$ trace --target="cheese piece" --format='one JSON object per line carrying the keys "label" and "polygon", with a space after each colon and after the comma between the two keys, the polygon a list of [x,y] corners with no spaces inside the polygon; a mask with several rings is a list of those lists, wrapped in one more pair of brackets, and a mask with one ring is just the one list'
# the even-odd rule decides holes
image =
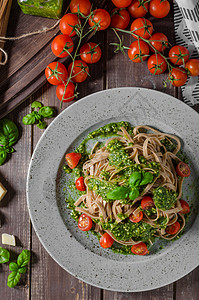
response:
{"label": "cheese piece", "polygon": [[7,191],[1,183],[0,184],[0,201],[1,201],[7,192]]}
{"label": "cheese piece", "polygon": [[13,235],[11,235],[4,233],[2,235],[2,244],[10,245],[12,246],[16,246],[15,236]]}

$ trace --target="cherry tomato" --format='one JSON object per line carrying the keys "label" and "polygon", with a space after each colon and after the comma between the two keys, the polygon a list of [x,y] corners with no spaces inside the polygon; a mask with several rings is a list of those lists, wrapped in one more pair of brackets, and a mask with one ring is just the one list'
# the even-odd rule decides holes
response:
{"label": "cherry tomato", "polygon": [[141,40],[135,40],[130,46],[128,51],[128,55],[131,60],[136,63],[140,63],[140,62],[145,60],[149,57],[148,56],[150,50],[148,44]]}
{"label": "cherry tomato", "polygon": [[96,43],[91,42],[84,44],[80,49],[80,55],[81,59],[87,63],[95,63],[99,61],[101,57],[101,48]]}
{"label": "cherry tomato", "polygon": [[68,73],[65,67],[62,63],[58,62],[52,62],[46,67],[45,71],[45,75],[49,83],[51,83],[53,85],[57,85],[61,84],[66,81],[68,74]]}
{"label": "cherry tomato", "polygon": [[107,233],[105,232],[101,237],[99,241],[101,246],[101,247],[106,248],[110,248],[112,245],[114,241],[112,237]]}
{"label": "cherry tomato", "polygon": [[143,212],[142,211],[138,212],[135,216],[133,213],[129,216],[130,221],[134,223],[136,223],[140,222],[143,218]]}
{"label": "cherry tomato", "polygon": [[72,40],[69,36],[61,34],[61,35],[56,36],[53,41],[51,45],[51,49],[54,55],[58,56],[56,57],[62,57],[60,58],[66,57],[73,51],[74,45],[73,41]]}
{"label": "cherry tomato", "polygon": [[67,35],[71,37],[77,34],[76,33],[74,29],[74,28],[79,26],[80,24],[78,17],[76,14],[69,13],[65,15],[61,18],[59,25],[61,33]]}
{"label": "cherry tomato", "polygon": [[152,54],[148,60],[147,65],[150,72],[155,75],[158,75],[164,72],[165,72],[166,68],[167,68],[167,64],[164,58],[159,54],[153,54],[153,56]]}
{"label": "cherry tomato", "polygon": [[70,4],[70,11],[73,13],[77,13],[79,8],[79,10],[83,15],[88,16],[90,14],[91,8],[91,4],[89,0],[72,0]]}
{"label": "cherry tomato", "polygon": [[[132,31],[139,36],[146,39],[150,38],[150,35],[151,37],[153,31],[153,27],[152,23],[148,20],[144,18],[136,18],[132,23],[130,29]],[[131,34],[136,38],[137,38],[133,33]]]}
{"label": "cherry tomato", "polygon": [[[149,40],[151,41],[151,44],[157,51],[162,52],[163,52],[163,51],[168,45],[168,39],[166,35],[162,33],[156,32],[158,33],[155,33],[151,36]],[[155,52],[153,48],[151,46],[151,51],[154,52]]]}
{"label": "cherry tomato", "polygon": [[[61,84],[57,86],[56,91],[56,95],[59,100],[65,102],[69,102],[73,100],[75,96],[74,97],[75,85],[71,82],[70,81],[65,89],[65,84]],[[64,94],[64,98],[63,96]]]}
{"label": "cherry tomato", "polygon": [[84,179],[83,176],[82,176],[78,178],[75,183],[76,187],[79,191],[85,191],[86,189],[86,187],[84,183]]}
{"label": "cherry tomato", "polygon": [[178,87],[179,87],[185,84],[185,83],[187,79],[187,74],[185,69],[181,68],[177,67],[179,68],[173,68],[169,74],[168,78],[170,82],[171,82],[173,86]]}
{"label": "cherry tomato", "polygon": [[104,9],[97,9],[93,11],[93,15],[89,18],[89,24],[91,28],[92,26],[94,30],[98,30],[99,31],[104,30],[108,28],[111,22],[111,18],[109,13]]}
{"label": "cherry tomato", "polygon": [[[72,72],[72,78],[71,78],[73,82],[79,83],[85,81],[88,75],[89,69],[87,65],[84,61],[80,60],[75,60],[74,62],[74,66]],[[68,67],[68,73],[70,74],[72,66],[72,63],[70,63],[70,65]]]}
{"label": "cherry tomato", "polygon": [[192,76],[198,76],[199,74],[199,60],[197,59],[191,59],[187,61],[185,65],[185,68],[188,69],[189,75]]}
{"label": "cherry tomato", "polygon": [[129,6],[128,5],[128,10],[130,14],[133,18],[137,18],[144,17],[148,11],[148,8],[149,4],[144,2],[147,0],[142,1],[138,0],[133,0]]}
{"label": "cherry tomato", "polygon": [[170,234],[171,235],[175,235],[180,229],[180,224],[177,220],[175,223],[171,225],[166,228],[166,233]]}
{"label": "cherry tomato", "polygon": [[92,221],[91,217],[87,216],[86,214],[82,214],[79,218],[78,223],[78,228],[82,231],[89,231],[92,227]]}
{"label": "cherry tomato", "polygon": [[128,25],[130,20],[130,16],[127,10],[125,9],[119,9],[115,8],[112,12],[111,18],[111,22],[110,26],[114,28],[125,29]]}
{"label": "cherry tomato", "polygon": [[178,163],[176,167],[176,171],[179,176],[184,177],[189,177],[191,172],[189,166],[185,163],[181,161],[181,162]]}
{"label": "cherry tomato", "polygon": [[190,212],[190,208],[188,203],[184,200],[181,199],[180,202],[182,209],[179,213],[186,214]]}
{"label": "cherry tomato", "polygon": [[157,18],[163,18],[167,16],[170,10],[170,3],[166,0],[151,0],[149,4],[149,11],[151,15]]}
{"label": "cherry tomato", "polygon": [[72,169],[76,167],[78,164],[82,156],[81,153],[71,152],[72,153],[67,153],[65,156],[65,158],[69,167]]}
{"label": "cherry tomato", "polygon": [[130,4],[132,0],[112,0],[113,4],[117,7],[120,8],[124,8],[130,5]]}
{"label": "cherry tomato", "polygon": [[141,201],[141,206],[143,210],[147,210],[153,207],[154,207],[154,203],[153,199],[149,196],[144,196]]}
{"label": "cherry tomato", "polygon": [[183,46],[177,45],[176,45],[172,47],[169,52],[169,58],[172,63],[177,65],[181,65],[186,63],[188,61],[189,57],[189,53],[188,49]]}
{"label": "cherry tomato", "polygon": [[140,243],[133,245],[131,249],[132,253],[136,254],[137,255],[145,255],[149,253],[149,252],[145,243],[141,242]]}

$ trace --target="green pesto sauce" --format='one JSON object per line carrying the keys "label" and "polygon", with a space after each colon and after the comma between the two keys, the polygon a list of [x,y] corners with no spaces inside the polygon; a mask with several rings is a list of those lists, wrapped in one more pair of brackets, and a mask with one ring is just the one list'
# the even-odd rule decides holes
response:
{"label": "green pesto sauce", "polygon": [[157,187],[153,192],[153,199],[155,204],[157,208],[164,210],[164,211],[172,208],[175,204],[177,200],[177,193],[173,191],[170,191],[164,187],[160,186],[161,187]]}
{"label": "green pesto sauce", "polygon": [[114,184],[105,180],[102,180],[94,178],[90,178],[88,181],[88,186],[89,190],[91,190],[95,191],[96,194],[101,196],[105,201],[110,202],[114,201],[107,198],[107,193],[117,187],[118,186]]}

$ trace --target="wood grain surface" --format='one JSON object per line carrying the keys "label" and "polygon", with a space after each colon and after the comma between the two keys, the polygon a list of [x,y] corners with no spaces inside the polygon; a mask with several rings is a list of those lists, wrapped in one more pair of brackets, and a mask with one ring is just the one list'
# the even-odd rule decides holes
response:
{"label": "wood grain surface", "polygon": [[[0,300],[102,300],[194,300],[198,299],[199,291],[199,267],[183,278],[167,286],[151,291],[136,293],[127,293],[113,292],[100,289],[87,284],[77,279],[62,269],[49,255],[43,247],[33,229],[29,217],[26,202],[26,180],[29,163],[32,153],[37,143],[43,132],[36,126],[24,126],[22,123],[22,117],[31,111],[31,103],[35,100],[41,101],[45,105],[49,105],[55,107],[57,114],[61,111],[58,100],[55,95],[55,87],[46,84],[7,116],[16,123],[20,131],[20,138],[14,147],[15,151],[4,165],[0,167],[0,180],[8,190],[7,195],[0,204],[0,217],[2,225],[0,229],[0,233],[7,233],[14,234],[17,238],[17,247],[5,247],[12,251],[12,257],[16,259],[16,254],[25,248],[31,250],[32,256],[30,265],[27,274],[23,275],[19,285],[13,289],[6,287],[6,280],[9,273],[8,264],[0,265]],[[165,75],[153,76],[148,72],[146,63],[140,64],[134,64],[129,61],[127,55],[120,54],[115,54],[110,42],[116,41],[112,31],[98,32],[91,40],[101,44],[102,50],[102,59],[96,64],[90,66],[90,72],[91,76],[83,83],[79,85],[78,90],[81,98],[87,95],[104,89],[125,86],[129,86],[146,87],[165,92],[180,99],[181,95],[180,90],[171,87],[163,88],[162,81]],[[173,21],[172,11],[167,19],[157,20],[151,19],[154,23],[154,27],[166,34],[171,42],[174,42]],[[128,45],[133,41],[132,37],[125,35],[125,44]],[[75,101],[71,101],[73,102],[64,104],[64,109]],[[4,70],[5,78],[6,80],[6,70]],[[9,68],[11,73],[11,62]],[[52,122],[51,118],[48,123]]]}

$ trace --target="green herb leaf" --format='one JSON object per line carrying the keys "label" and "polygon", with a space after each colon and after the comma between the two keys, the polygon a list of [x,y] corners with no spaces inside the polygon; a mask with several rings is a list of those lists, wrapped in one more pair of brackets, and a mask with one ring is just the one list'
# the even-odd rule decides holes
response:
{"label": "green herb leaf", "polygon": [[113,200],[118,200],[127,198],[130,191],[130,188],[128,187],[118,186],[120,187],[117,187],[113,190],[107,193],[107,198]]}
{"label": "green herb leaf", "polygon": [[24,125],[31,125],[36,123],[36,118],[34,112],[33,112],[29,114],[27,114],[27,115],[23,117],[22,121]]}
{"label": "green herb leaf", "polygon": [[135,200],[139,195],[139,191],[137,187],[133,187],[131,190],[130,194],[129,195],[129,199],[131,200]]}
{"label": "green herb leaf", "polygon": [[35,111],[31,113],[35,114],[34,115],[37,121],[38,120],[39,121],[43,119],[43,117],[36,111]]}
{"label": "green herb leaf", "polygon": [[0,120],[0,144],[4,146],[11,146],[17,142],[19,135],[18,129],[14,122],[6,118],[4,118]]}
{"label": "green herb leaf", "polygon": [[45,118],[52,118],[54,114],[54,112],[55,112],[53,108],[48,106],[45,106],[41,108],[38,113]]}
{"label": "green herb leaf", "polygon": [[21,268],[25,266],[29,263],[31,255],[30,251],[28,250],[23,250],[19,255],[17,259],[17,263],[19,267],[20,266]]}
{"label": "green herb leaf", "polygon": [[10,257],[10,252],[8,250],[1,247],[0,248],[0,263],[5,263],[9,261]]}
{"label": "green herb leaf", "polygon": [[11,288],[15,287],[19,281],[21,276],[19,272],[18,271],[15,271],[11,272],[8,276],[7,282],[7,286]]}
{"label": "green herb leaf", "polygon": [[11,153],[15,151],[13,147],[9,146],[5,146],[4,149],[5,149],[7,153]]}
{"label": "green herb leaf", "polygon": [[17,271],[19,268],[18,264],[13,262],[12,261],[9,265],[9,269],[12,271]]}
{"label": "green herb leaf", "polygon": [[134,174],[133,172],[129,178],[129,183],[131,187],[138,186],[139,186],[142,176],[140,172],[134,172]]}
{"label": "green herb leaf", "polygon": [[32,108],[41,108],[43,106],[41,102],[37,101],[34,101],[31,105]]}
{"label": "green herb leaf", "polygon": [[19,272],[24,274],[25,272],[26,274],[26,267],[23,267],[18,269]]}
{"label": "green herb leaf", "polygon": [[5,161],[7,157],[7,152],[5,148],[6,147],[0,146],[0,165],[4,165],[3,164]]}
{"label": "green herb leaf", "polygon": [[142,182],[141,180],[140,185],[144,185],[152,182],[153,180],[153,174],[149,172],[145,172],[143,175]]}
{"label": "green herb leaf", "polygon": [[45,121],[39,121],[39,124],[38,122],[37,127],[41,129],[45,129],[47,125]]}

